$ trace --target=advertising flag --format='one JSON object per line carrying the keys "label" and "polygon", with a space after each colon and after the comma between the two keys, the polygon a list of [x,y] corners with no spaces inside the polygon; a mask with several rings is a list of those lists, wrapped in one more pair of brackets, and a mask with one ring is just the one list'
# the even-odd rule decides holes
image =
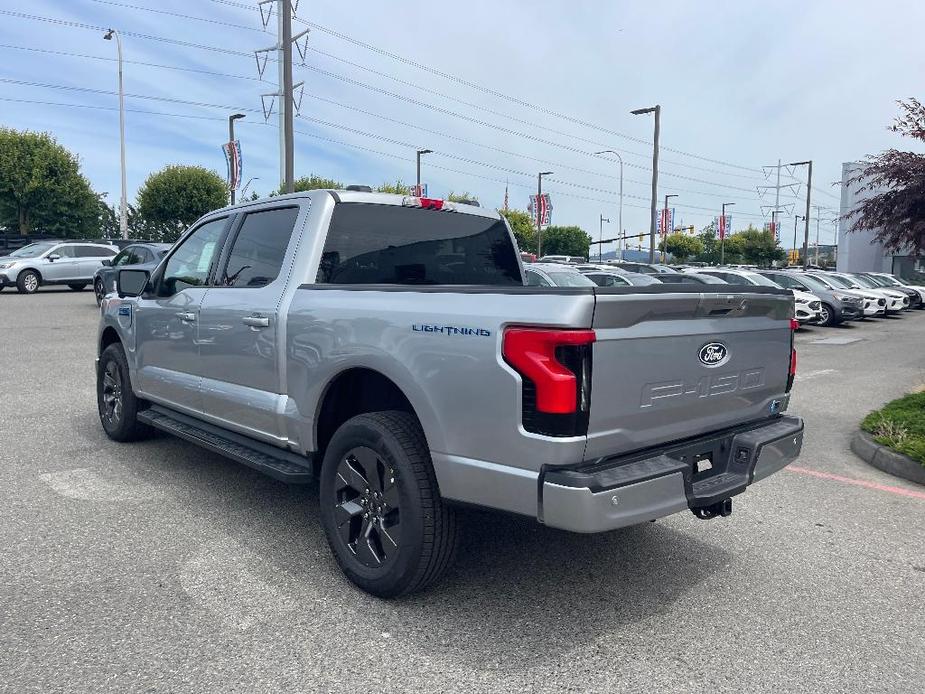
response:
{"label": "advertising flag", "polygon": [[240,143],[239,139],[223,144],[222,148],[226,158],[227,170],[227,177],[229,190],[237,190],[241,182],[243,166]]}

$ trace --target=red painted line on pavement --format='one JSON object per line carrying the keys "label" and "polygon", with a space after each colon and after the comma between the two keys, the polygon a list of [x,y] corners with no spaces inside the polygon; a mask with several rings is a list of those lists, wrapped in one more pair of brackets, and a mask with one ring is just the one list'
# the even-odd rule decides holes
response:
{"label": "red painted line on pavement", "polygon": [[886,485],[842,476],[830,473],[822,472],[792,465],[784,468],[789,471],[812,476],[823,479],[837,481],[862,487],[909,497],[925,500],[925,493],[898,487]]}

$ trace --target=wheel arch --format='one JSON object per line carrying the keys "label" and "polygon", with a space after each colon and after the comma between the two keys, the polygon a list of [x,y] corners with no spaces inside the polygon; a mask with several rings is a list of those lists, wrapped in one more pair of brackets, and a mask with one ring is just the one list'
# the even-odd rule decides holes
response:
{"label": "wheel arch", "polygon": [[415,416],[421,426],[429,447],[433,444],[429,432],[430,412],[397,384],[396,380],[379,370],[365,366],[350,366],[333,375],[324,386],[315,415],[313,428],[315,448],[319,462],[329,441],[338,427],[353,416],[369,412],[392,410],[405,411]]}
{"label": "wheel arch", "polygon": [[102,332],[100,336],[99,347],[98,353],[101,354],[106,348],[112,344],[118,343],[121,344],[122,340],[115,328],[111,326],[107,326]]}

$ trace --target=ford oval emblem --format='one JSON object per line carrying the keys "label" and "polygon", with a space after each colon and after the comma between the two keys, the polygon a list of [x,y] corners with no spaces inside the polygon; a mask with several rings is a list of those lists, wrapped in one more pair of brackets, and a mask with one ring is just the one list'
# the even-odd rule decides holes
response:
{"label": "ford oval emblem", "polygon": [[723,343],[717,342],[712,342],[704,345],[699,352],[699,358],[702,364],[709,367],[714,367],[719,366],[727,362],[729,357],[729,352],[727,348]]}

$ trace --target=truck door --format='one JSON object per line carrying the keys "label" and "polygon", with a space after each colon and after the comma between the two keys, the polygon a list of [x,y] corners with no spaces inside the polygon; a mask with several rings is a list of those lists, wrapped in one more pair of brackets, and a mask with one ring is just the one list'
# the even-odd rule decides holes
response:
{"label": "truck door", "polygon": [[204,413],[223,425],[274,443],[282,443],[281,428],[278,421],[279,408],[285,399],[285,391],[280,371],[283,322],[280,317],[280,306],[289,277],[299,234],[293,233],[299,213],[298,205],[259,209],[241,215],[230,234],[216,272],[214,285],[204,297],[200,310],[199,335]]}
{"label": "truck door", "polygon": [[208,289],[209,272],[215,264],[229,217],[205,221],[174,248],[160,273],[155,277],[153,295],[139,298],[135,307],[136,357],[139,389],[147,396],[159,402],[176,406],[180,409],[201,412],[199,345],[197,341],[200,303]]}

